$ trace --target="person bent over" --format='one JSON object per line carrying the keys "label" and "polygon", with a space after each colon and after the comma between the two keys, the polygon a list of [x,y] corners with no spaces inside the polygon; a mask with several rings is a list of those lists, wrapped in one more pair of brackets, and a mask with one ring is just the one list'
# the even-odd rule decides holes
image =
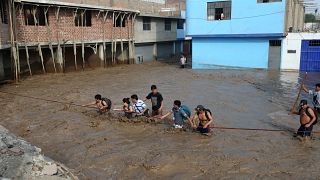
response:
{"label": "person bent over", "polygon": [[181,101],[179,100],[175,100],[173,104],[173,108],[172,108],[171,112],[169,112],[161,117],[161,119],[163,119],[167,117],[172,114],[173,114],[173,122],[174,122],[173,126],[176,128],[183,128],[185,124],[185,120],[187,120],[191,121],[190,116],[191,116],[191,112],[187,106],[183,105],[181,105]]}
{"label": "person bent over", "polygon": [[149,117],[149,109],[147,109],[147,107],[145,103],[141,100],[140,100],[136,94],[135,94],[131,96],[131,99],[133,104],[132,106],[134,110],[138,117],[139,116],[144,116]]}
{"label": "person bent over", "polygon": [[98,94],[94,96],[95,100],[95,101],[85,105],[82,106],[85,107],[92,107],[94,106],[98,108],[100,113],[105,113],[110,111],[112,104],[111,100],[107,98],[103,97],[99,94]]}
{"label": "person bent over", "polygon": [[[201,105],[198,105],[195,109],[196,113],[193,117],[191,123],[190,121],[191,126],[201,133],[209,133],[210,131],[210,125],[212,124],[213,120],[212,114],[210,110],[205,108]],[[198,126],[197,127],[195,122],[197,118],[199,122]]]}

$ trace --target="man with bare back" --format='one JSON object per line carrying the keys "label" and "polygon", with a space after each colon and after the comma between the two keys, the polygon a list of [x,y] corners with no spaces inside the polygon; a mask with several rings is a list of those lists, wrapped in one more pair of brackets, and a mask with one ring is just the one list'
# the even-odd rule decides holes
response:
{"label": "man with bare back", "polygon": [[298,130],[297,135],[304,137],[310,137],[313,129],[313,126],[317,123],[318,119],[316,114],[312,108],[307,104],[307,100],[301,100],[300,105],[300,109],[298,113],[300,116],[300,123],[301,125],[299,129]]}

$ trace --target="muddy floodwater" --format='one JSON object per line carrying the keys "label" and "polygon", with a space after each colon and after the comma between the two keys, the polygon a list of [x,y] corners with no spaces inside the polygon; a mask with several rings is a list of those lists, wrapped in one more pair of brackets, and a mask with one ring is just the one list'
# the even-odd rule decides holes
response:
{"label": "muddy floodwater", "polygon": [[[175,64],[154,62],[141,65],[125,65],[112,68],[91,70],[57,75],[53,74],[41,75],[26,79],[17,85],[5,85],[0,87],[1,91],[66,102],[72,102],[82,104],[92,101],[95,94],[100,93],[112,100],[114,106],[120,106],[123,98],[135,93],[142,98],[146,96],[149,91],[151,84],[156,84],[164,97],[166,111],[171,109],[173,100],[178,99],[193,109],[197,104],[202,104],[213,112],[216,126],[248,128],[280,129],[284,132],[243,131],[214,129],[212,136],[205,136],[189,131],[177,131],[170,129],[167,122],[136,123],[119,121],[117,114],[109,115],[98,115],[94,109],[66,105],[21,97],[0,93],[0,104],[1,124],[17,135],[24,138],[42,149],[46,156],[63,163],[68,167],[81,179],[320,179],[320,134],[314,134],[313,140],[305,142],[300,141],[293,137],[293,133],[299,126],[298,117],[287,115],[289,110],[297,95],[302,75],[296,72],[270,72],[258,70],[202,70],[180,69]],[[306,82],[308,86],[313,88],[313,84],[320,80],[320,74],[309,74]],[[313,129],[319,133],[320,129],[318,125]]]}

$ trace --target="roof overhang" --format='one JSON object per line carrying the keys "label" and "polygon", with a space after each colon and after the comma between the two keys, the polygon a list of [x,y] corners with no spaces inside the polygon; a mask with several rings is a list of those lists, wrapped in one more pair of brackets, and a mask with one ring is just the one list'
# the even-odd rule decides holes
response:
{"label": "roof overhang", "polygon": [[140,11],[128,9],[124,8],[110,7],[95,5],[84,4],[76,3],[72,3],[64,2],[53,0],[13,0],[18,3],[31,4],[35,4],[47,6],[56,6],[70,8],[87,9],[91,10],[95,10],[114,11],[119,11],[131,13],[135,13],[139,14],[140,12]]}

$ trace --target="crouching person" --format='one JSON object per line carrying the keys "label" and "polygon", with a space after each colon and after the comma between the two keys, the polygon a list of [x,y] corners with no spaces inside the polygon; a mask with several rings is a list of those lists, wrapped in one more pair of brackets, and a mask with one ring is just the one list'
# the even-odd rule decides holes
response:
{"label": "crouching person", "polygon": [[186,119],[187,120],[191,121],[190,116],[191,116],[191,112],[187,106],[183,105],[181,105],[181,101],[179,100],[175,100],[173,104],[173,108],[172,108],[171,112],[169,112],[161,117],[161,119],[163,119],[173,114],[173,122],[174,122],[173,126],[176,128],[183,128],[185,124]]}
{"label": "crouching person", "polygon": [[[195,109],[196,113],[192,119],[191,123],[190,121],[191,126],[201,133],[205,134],[210,132],[210,125],[212,124],[213,120],[212,114],[210,110],[205,108],[201,105],[198,105]],[[197,118],[199,122],[198,126],[196,126],[196,122],[195,121]]]}
{"label": "crouching person", "polygon": [[132,106],[137,116],[144,116],[149,117],[149,110],[146,105],[142,100],[140,100],[136,94],[135,94],[131,96],[131,99],[133,104]]}
{"label": "crouching person", "polygon": [[131,104],[130,99],[131,98],[123,98],[122,103],[123,101],[123,105],[122,108],[117,108],[112,110],[117,111],[124,112],[124,114],[128,119],[132,119],[130,118],[134,117],[135,112]]}
{"label": "crouching person", "polygon": [[103,113],[109,112],[111,108],[112,104],[111,100],[107,98],[103,97],[99,94],[95,95],[95,101],[85,105],[82,106],[85,107],[96,107],[98,108],[100,113],[102,114]]}
{"label": "crouching person", "polygon": [[307,104],[307,100],[301,100],[300,105],[300,109],[298,113],[300,116],[300,123],[301,125],[299,129],[298,130],[297,135],[303,137],[310,137],[313,129],[313,127],[317,122],[318,121],[317,116],[313,109]]}

